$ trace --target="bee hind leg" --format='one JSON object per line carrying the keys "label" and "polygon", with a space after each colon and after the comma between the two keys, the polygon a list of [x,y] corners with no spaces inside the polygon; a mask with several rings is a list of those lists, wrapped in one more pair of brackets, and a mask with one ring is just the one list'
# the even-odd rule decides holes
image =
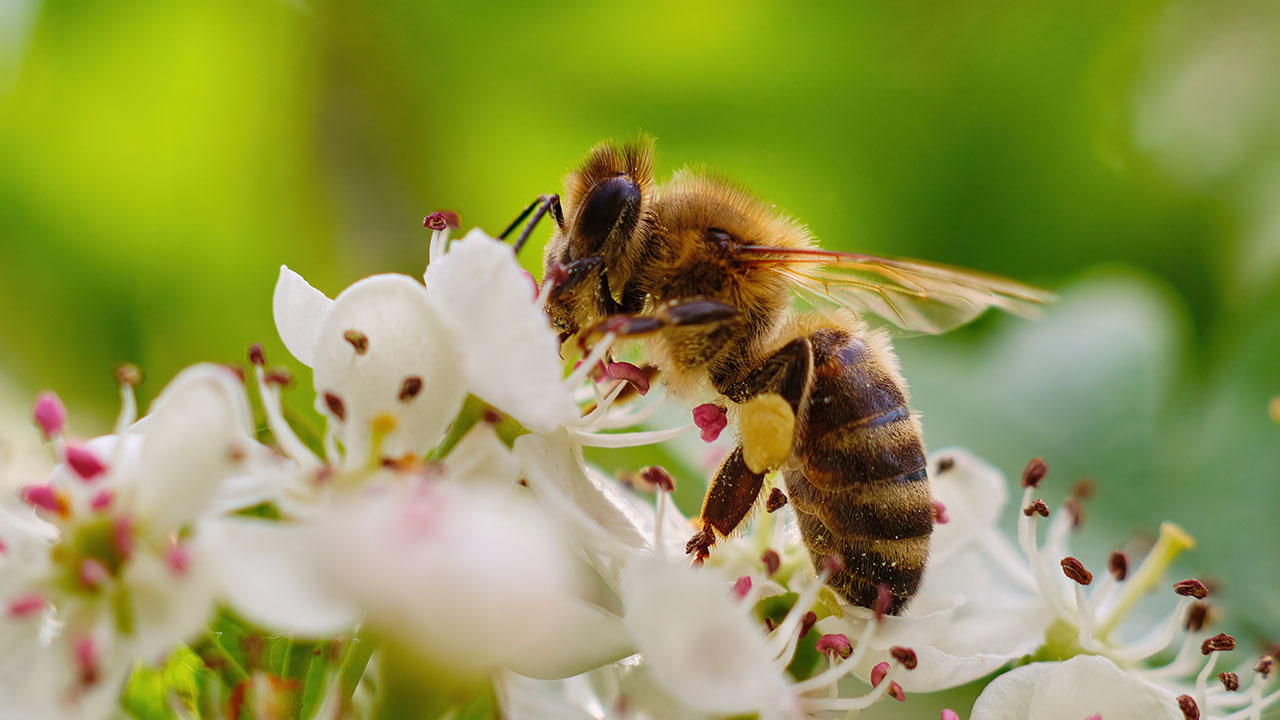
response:
{"label": "bee hind leg", "polygon": [[699,563],[707,558],[718,536],[728,536],[736,529],[755,505],[763,485],[765,474],[751,471],[744,460],[743,449],[739,446],[724,460],[709,486],[700,515],[702,530],[694,535],[686,546],[686,553],[694,556],[694,561]]}

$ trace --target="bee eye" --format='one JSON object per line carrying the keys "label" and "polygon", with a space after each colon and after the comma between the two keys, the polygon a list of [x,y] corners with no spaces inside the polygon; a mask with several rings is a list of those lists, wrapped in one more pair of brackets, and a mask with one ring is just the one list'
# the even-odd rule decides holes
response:
{"label": "bee eye", "polygon": [[718,228],[709,228],[706,232],[706,241],[716,244],[722,247],[727,247],[733,242],[733,238],[728,232]]}

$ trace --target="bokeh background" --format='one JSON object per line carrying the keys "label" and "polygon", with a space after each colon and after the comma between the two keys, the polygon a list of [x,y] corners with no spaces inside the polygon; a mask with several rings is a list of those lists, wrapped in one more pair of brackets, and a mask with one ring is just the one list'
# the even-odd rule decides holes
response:
{"label": "bokeh background", "polygon": [[[738,179],[808,223],[826,247],[921,257],[1002,273],[1054,289],[1063,299],[1038,321],[992,316],[947,336],[906,339],[898,344],[931,447],[965,445],[1015,475],[1031,456],[1044,456],[1052,467],[1047,497],[1059,501],[1080,477],[1095,481],[1079,543],[1095,567],[1112,546],[1139,547],[1163,519],[1177,520],[1200,541],[1181,569],[1220,582],[1224,627],[1252,650],[1280,637],[1280,561],[1274,551],[1280,506],[1280,427],[1267,416],[1280,384],[1280,6],[1268,0],[1219,2],[1136,0],[833,3],[813,8],[767,2],[602,4],[360,2],[92,2],[4,0],[0,10],[0,396],[15,433],[36,390],[55,387],[73,408],[73,430],[86,435],[108,430],[116,403],[111,368],[129,360],[145,369],[144,402],[181,366],[200,360],[240,362],[249,343],[262,340],[272,361],[291,362],[274,334],[269,300],[279,264],[287,263],[330,295],[372,271],[421,272],[428,235],[420,221],[432,209],[454,208],[465,223],[496,231],[537,193],[557,190],[562,176],[596,140],[647,131],[658,137],[660,177],[687,163],[704,163]],[[686,468],[681,501],[696,506],[700,479]],[[11,463],[22,442],[7,440]]]}

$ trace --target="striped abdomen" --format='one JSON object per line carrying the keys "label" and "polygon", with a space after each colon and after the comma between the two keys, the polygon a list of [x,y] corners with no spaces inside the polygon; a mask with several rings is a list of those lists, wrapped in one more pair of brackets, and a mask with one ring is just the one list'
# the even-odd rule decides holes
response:
{"label": "striped abdomen", "polygon": [[831,328],[813,333],[808,339],[812,349],[812,365],[799,411],[792,453],[782,472],[804,541],[816,563],[834,552],[844,559],[844,569],[830,580],[830,585],[853,603],[872,608],[879,584],[887,584],[893,595],[890,612],[897,613],[917,590],[924,568],[933,524],[933,509],[920,426],[908,409],[906,394],[887,343],[873,338],[861,338],[843,329]]}

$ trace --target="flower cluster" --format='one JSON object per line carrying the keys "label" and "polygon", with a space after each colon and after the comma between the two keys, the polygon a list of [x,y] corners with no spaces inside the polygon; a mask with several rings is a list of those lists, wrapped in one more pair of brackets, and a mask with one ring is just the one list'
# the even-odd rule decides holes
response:
{"label": "flower cluster", "polygon": [[[704,562],[689,563],[684,542],[698,529],[672,502],[673,477],[656,465],[615,480],[586,462],[583,449],[643,446],[695,434],[712,443],[728,425],[724,408],[702,404],[674,428],[635,430],[670,406],[637,366],[613,360],[608,333],[567,373],[542,309],[555,278],[538,285],[517,265],[512,248],[476,230],[450,243],[457,216],[438,212],[425,222],[433,230],[426,276],[378,275],[358,281],[331,300],[286,267],[281,269],[272,308],[283,345],[312,372],[321,432],[289,419],[281,399],[289,373],[269,366],[261,346],[251,347],[249,372],[203,364],[180,373],[138,420],[133,390],[141,375],[129,366],[119,372],[122,408],[114,434],[80,443],[68,435],[67,411],[52,393],[39,396],[32,415],[59,463],[49,479],[22,489],[22,505],[0,511],[0,717],[108,717],[137,699],[145,667],[161,666],[162,706],[183,716],[248,712],[253,717],[389,717],[408,707],[420,715],[489,711],[509,717],[849,717],[881,700],[964,685],[1019,663],[988,685],[972,711],[972,718],[1256,717],[1277,698],[1264,693],[1271,660],[1260,660],[1246,691],[1236,670],[1208,681],[1232,638],[1207,633],[1206,586],[1192,579],[1172,586],[1176,603],[1146,636],[1132,638],[1133,610],[1190,540],[1171,524],[1136,569],[1118,552],[1100,581],[1065,549],[1079,502],[1055,513],[1034,496],[1048,469],[1035,460],[1024,473],[1016,543],[998,530],[1006,483],[997,470],[962,450],[940,451],[929,458],[936,501],[933,557],[920,592],[902,616],[850,605],[825,586],[841,559],[831,557],[814,571],[782,489],[774,487],[745,534],[721,542]],[[209,675],[181,689],[168,679],[176,659]],[[1182,634],[1181,649],[1163,665],[1151,663]],[[261,408],[263,428],[254,421],[247,380]],[[1098,689],[1085,697],[1071,691],[1083,682]]]}

